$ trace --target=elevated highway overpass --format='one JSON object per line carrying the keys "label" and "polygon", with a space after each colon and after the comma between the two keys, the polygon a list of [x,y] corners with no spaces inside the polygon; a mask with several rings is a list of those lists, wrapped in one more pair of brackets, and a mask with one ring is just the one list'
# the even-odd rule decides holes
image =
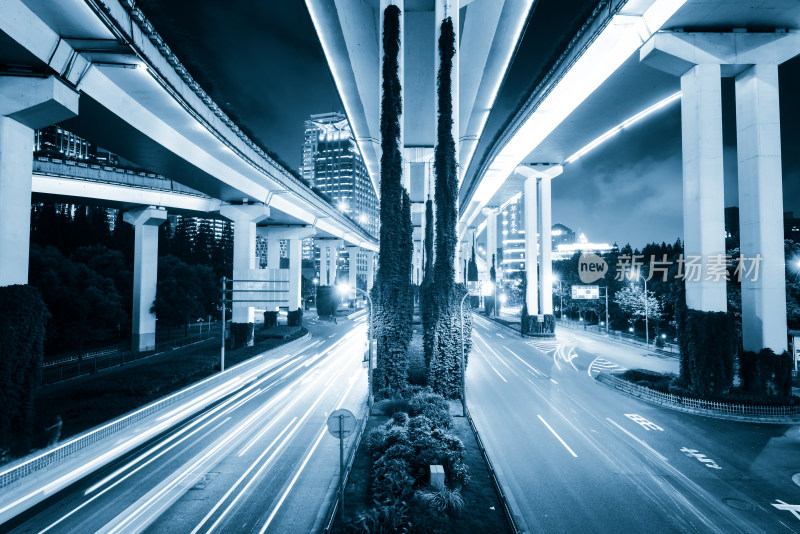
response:
{"label": "elevated highway overpass", "polygon": [[[27,283],[28,262],[29,206],[34,181],[37,191],[95,198],[106,196],[111,203],[144,206],[127,218],[137,229],[135,281],[139,310],[134,310],[134,328],[147,339],[142,348],[153,339],[154,319],[149,311],[155,292],[157,226],[165,219],[165,212],[147,206],[200,212],[206,208],[234,221],[234,273],[239,279],[261,278],[265,273],[255,273],[255,239],[257,225],[273,241],[288,239],[293,276],[290,309],[299,307],[300,239],[313,235],[328,253],[322,260],[321,270],[335,270],[337,250],[342,243],[351,246],[351,257],[365,254],[372,259],[378,240],[307,187],[249,138],[197,84],[132,0],[65,0],[61,1],[11,0],[3,2],[0,26],[0,146],[0,285]],[[130,189],[127,198],[120,185],[58,180],[52,175],[32,177],[32,130],[56,123],[97,145],[203,195],[166,193],[160,190]],[[234,305],[234,322],[253,322],[253,306]]]}
{"label": "elevated highway overpass", "polygon": [[[458,46],[462,52],[453,103],[459,111],[454,130],[461,176],[458,231],[463,257],[475,234],[487,229],[487,259],[497,252],[497,216],[500,207],[521,195],[525,200],[525,251],[529,309],[536,313],[552,313],[550,240],[550,183],[570,163],[627,126],[680,100],[682,113],[685,255],[702,257],[707,269],[713,257],[725,256],[720,77],[736,78],[739,193],[743,257],[764,259],[760,279],[743,281],[743,326],[745,350],[786,350],[785,286],[781,210],[781,170],[777,72],[780,65],[800,53],[800,3],[792,0],[602,0],[548,72],[536,86],[481,159],[473,159],[474,141],[479,137],[519,35],[531,5],[484,1],[399,2],[405,17],[404,105],[416,113],[404,121],[404,158],[408,169],[406,181],[414,199],[416,158],[430,157],[435,112],[428,102],[434,95],[431,81],[436,65],[425,58],[435,54],[433,21],[421,21],[423,11],[428,18],[457,10],[463,25]],[[388,2],[361,2],[352,14],[344,0],[329,3],[306,0],[346,109],[367,153],[378,148],[376,73],[380,55],[375,28],[380,28],[380,11]],[[704,311],[724,311],[727,307],[724,279],[706,279],[706,269],[700,280],[686,280],[688,307]],[[415,245],[420,246],[423,233],[419,217],[413,221],[419,228]],[[466,87],[493,88],[487,93],[472,94]],[[481,22],[467,32],[473,14]],[[508,16],[519,23],[503,26]]]}

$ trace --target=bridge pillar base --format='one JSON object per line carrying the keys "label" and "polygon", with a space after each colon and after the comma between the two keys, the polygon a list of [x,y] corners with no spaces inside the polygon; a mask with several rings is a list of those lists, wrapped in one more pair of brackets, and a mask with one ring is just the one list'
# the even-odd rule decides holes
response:
{"label": "bridge pillar base", "polygon": [[[269,217],[270,208],[262,204],[245,204],[241,205],[226,205],[221,207],[220,214],[234,222],[233,273],[239,273],[246,272],[256,268],[256,225]],[[247,299],[246,293],[238,293],[234,292],[232,296],[232,323],[254,323],[254,307],[246,303],[236,303],[237,299]],[[237,283],[233,283],[233,288],[237,289]],[[252,338],[248,342],[248,346],[252,345]]]}

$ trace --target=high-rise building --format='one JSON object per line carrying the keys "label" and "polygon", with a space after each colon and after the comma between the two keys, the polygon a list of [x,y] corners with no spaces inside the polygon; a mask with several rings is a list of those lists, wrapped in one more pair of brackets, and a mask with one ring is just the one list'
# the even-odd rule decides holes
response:
{"label": "high-rise building", "polygon": [[[377,236],[379,227],[379,202],[371,180],[346,116],[341,113],[334,112],[312,115],[305,122],[305,139],[302,151],[301,176],[314,188],[328,197],[338,209],[349,216],[370,234]],[[358,254],[358,280],[360,285],[364,285],[366,278],[366,255]],[[318,260],[312,240],[308,239],[303,242],[303,258]],[[338,269],[341,274],[349,269],[349,260],[343,249],[338,254]]]}
{"label": "high-rise building", "polygon": [[329,197],[340,210],[350,216],[372,235],[378,235],[379,205],[377,196],[346,116],[340,113],[334,112],[314,115],[305,121],[305,140],[302,150],[301,176],[312,186]]}

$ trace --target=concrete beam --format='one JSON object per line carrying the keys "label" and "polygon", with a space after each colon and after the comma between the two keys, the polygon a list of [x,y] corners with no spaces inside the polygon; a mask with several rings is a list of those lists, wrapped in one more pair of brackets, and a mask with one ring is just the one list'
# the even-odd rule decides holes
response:
{"label": "concrete beam", "polygon": [[39,78],[16,76],[0,76],[0,114],[8,117],[32,129],[42,128],[70,118],[78,114],[79,94],[74,90],[54,76]]}
{"label": "concrete beam", "polygon": [[728,77],[735,76],[755,64],[779,65],[800,54],[800,33],[743,33],[660,32],[653,35],[640,49],[640,61],[652,67],[677,76],[684,76],[694,65],[707,64],[721,66],[721,76]]}

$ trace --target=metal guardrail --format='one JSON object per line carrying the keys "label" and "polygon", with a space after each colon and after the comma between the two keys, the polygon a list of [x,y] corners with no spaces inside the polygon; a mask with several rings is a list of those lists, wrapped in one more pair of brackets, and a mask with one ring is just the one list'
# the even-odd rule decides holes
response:
{"label": "metal guardrail", "polygon": [[[346,467],[344,473],[344,484],[345,489],[355,458],[356,454],[360,445],[363,434],[370,416],[369,407],[367,407],[365,414],[361,421],[355,440],[352,446],[346,462]],[[325,525],[321,532],[325,534],[332,532],[333,526],[340,503],[341,497],[340,493],[337,491],[334,498],[329,506],[324,524]]]}
{"label": "metal guardrail", "polygon": [[81,360],[76,356],[60,359],[50,363],[45,362],[42,369],[40,385],[47,385],[84,375],[92,374],[98,371],[126,364],[170,350],[179,348],[218,337],[219,333],[213,335],[209,334],[177,338],[173,341],[158,343],[153,350],[143,352],[115,349],[109,352],[107,348],[85,354]]}
{"label": "metal guardrail", "polygon": [[[18,462],[5,469],[0,471],[0,489],[26,476],[66,457],[119,431],[169,406],[194,394],[200,388],[210,382],[217,381],[230,376],[230,370],[226,373],[217,373],[190,386],[147,405],[137,410],[75,437],[53,448]],[[296,345],[306,341],[311,336],[308,334],[272,350],[291,350]],[[260,363],[260,357],[255,357],[239,364],[233,368],[246,369]]]}
{"label": "metal guardrail", "polygon": [[690,409],[696,412],[707,412],[711,414],[725,414],[737,416],[776,417],[786,417],[800,415],[800,405],[794,406],[778,406],[756,405],[732,404],[686,397],[660,392],[644,386],[638,385],[605,373],[600,373],[595,377],[598,381],[607,383],[613,387],[644,400],[665,406]]}

